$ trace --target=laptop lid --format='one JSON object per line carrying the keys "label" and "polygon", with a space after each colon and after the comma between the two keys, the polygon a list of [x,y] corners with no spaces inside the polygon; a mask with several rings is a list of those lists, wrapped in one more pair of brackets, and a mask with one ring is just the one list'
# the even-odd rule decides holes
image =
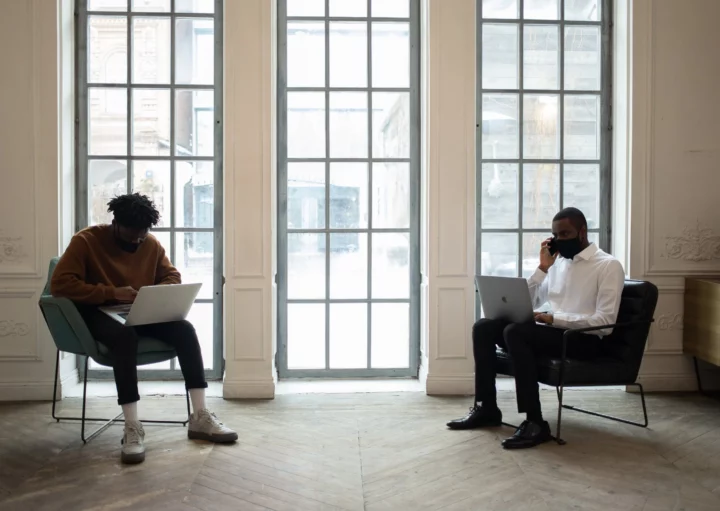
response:
{"label": "laptop lid", "polygon": [[130,311],[126,318],[125,324],[129,326],[135,326],[176,321],[180,321],[186,318],[202,285],[201,283],[193,283],[189,284],[181,284],[146,286],[140,288]]}
{"label": "laptop lid", "polygon": [[534,314],[527,281],[521,278],[476,275],[475,279],[481,302],[484,316],[489,319],[501,319],[513,323],[523,323],[534,322]]}

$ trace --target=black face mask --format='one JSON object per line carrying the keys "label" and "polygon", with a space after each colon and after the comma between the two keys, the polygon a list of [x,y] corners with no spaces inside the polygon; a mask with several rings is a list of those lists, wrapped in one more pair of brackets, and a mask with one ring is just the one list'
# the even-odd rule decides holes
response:
{"label": "black face mask", "polygon": [[141,243],[135,243],[126,241],[120,238],[119,235],[118,229],[116,226],[114,234],[115,241],[122,250],[129,253],[135,253],[138,249]]}
{"label": "black face mask", "polygon": [[566,259],[572,259],[582,251],[581,242],[579,237],[568,239],[562,239],[564,240],[556,239],[554,241],[554,245],[556,249],[560,256]]}

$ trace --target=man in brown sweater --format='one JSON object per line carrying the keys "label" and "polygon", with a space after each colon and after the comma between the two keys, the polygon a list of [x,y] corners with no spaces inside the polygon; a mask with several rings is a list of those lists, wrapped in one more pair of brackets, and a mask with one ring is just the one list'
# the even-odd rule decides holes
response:
{"label": "man in brown sweater", "polygon": [[239,435],[219,421],[216,416],[207,410],[205,402],[206,384],[201,350],[195,329],[189,321],[182,321],[133,327],[123,325],[99,310],[98,306],[106,304],[132,303],[141,287],[151,285],[181,284],[181,275],[170,262],[162,246],[148,231],[158,223],[160,215],[148,197],[136,193],[116,197],[108,203],[108,211],[113,213],[113,224],[88,227],[75,235],[58,263],[51,280],[52,296],[69,298],[75,303],[93,337],[112,351],[114,362],[113,367],[119,402],[123,409],[125,424],[121,460],[126,463],[139,463],[145,459],[144,428],[138,419],[137,404],[139,400],[136,361],[138,338],[142,336],[153,337],[173,346],[177,352],[180,365],[193,406],[193,413],[188,424],[188,438],[218,442],[234,442]]}

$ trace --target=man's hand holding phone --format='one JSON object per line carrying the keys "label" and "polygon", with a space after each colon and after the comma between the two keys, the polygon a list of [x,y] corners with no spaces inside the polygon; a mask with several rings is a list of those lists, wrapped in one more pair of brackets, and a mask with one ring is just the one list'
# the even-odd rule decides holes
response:
{"label": "man's hand holding phone", "polygon": [[549,238],[542,242],[541,246],[540,255],[540,262],[538,268],[545,273],[547,273],[549,269],[554,263],[557,257],[557,252],[554,248],[554,238]]}

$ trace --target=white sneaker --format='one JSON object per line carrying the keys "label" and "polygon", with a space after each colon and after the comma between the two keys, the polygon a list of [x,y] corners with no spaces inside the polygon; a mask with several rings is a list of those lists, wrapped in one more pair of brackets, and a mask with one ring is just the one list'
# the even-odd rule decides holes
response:
{"label": "white sneaker", "polygon": [[145,459],[145,453],[144,440],[145,434],[143,426],[140,421],[131,421],[125,423],[122,445],[121,459],[122,463],[131,464],[142,463]]}
{"label": "white sneaker", "polygon": [[188,428],[188,438],[193,439],[204,440],[217,443],[230,443],[238,440],[238,434],[218,420],[215,414],[210,412],[206,408],[192,414],[189,421]]}

